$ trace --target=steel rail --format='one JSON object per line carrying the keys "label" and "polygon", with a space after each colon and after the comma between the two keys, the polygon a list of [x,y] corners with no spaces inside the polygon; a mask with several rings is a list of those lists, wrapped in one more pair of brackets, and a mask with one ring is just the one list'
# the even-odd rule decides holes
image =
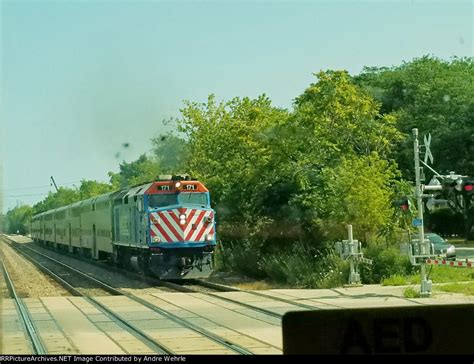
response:
{"label": "steel rail", "polygon": [[[71,285],[64,279],[49,269],[41,265],[41,263],[35,260],[31,256],[27,256],[27,254],[16,247],[13,248],[17,249],[24,256],[36,266],[45,273],[49,275],[76,296],[80,296],[93,305],[97,306],[100,311],[107,314],[112,317],[117,321],[133,331],[132,334],[138,335],[141,340],[160,354],[170,355],[171,354],[176,354],[165,346],[157,342],[147,334],[122,318],[106,306],[95,299],[86,296]],[[60,263],[63,267],[69,268],[73,271],[81,274],[84,278],[89,279],[95,282],[98,280],[73,268],[52,258],[45,256],[47,258]],[[108,289],[115,291],[116,295],[123,295],[119,292],[114,289],[115,288],[109,286]],[[29,249],[34,251],[33,249],[27,248]],[[103,284],[105,283],[101,282],[99,283]],[[44,255],[39,253],[37,254]]]}
{"label": "steel rail", "polygon": [[123,295],[114,288],[95,278],[90,275],[79,270],[73,267],[58,260],[48,256],[29,247],[24,247],[20,248],[15,244],[14,248],[15,248],[19,251],[23,249],[26,249],[31,251],[35,254],[39,255],[51,261],[56,264],[61,266],[71,271],[92,282],[105,291],[114,295]]}
{"label": "steel rail", "polygon": [[247,355],[253,355],[253,353],[249,351],[245,348],[239,345],[225,339],[213,333],[190,322],[168,311],[158,307],[141,298],[135,296],[131,294],[125,293],[126,296],[135,301],[140,303],[165,317],[186,327],[205,336],[214,341],[240,354]]}
{"label": "steel rail", "polygon": [[[105,289],[112,294],[125,296],[132,300],[141,304],[169,319],[196,332],[197,332],[217,343],[237,353],[245,355],[252,355],[254,354],[245,348],[237,344],[231,342],[217,335],[186,320],[166,310],[159,308],[145,300],[120,289],[115,288],[104,282],[97,279],[66,264],[28,247],[25,248],[33,251],[38,254],[67,268],[81,275],[98,283]],[[85,297],[109,312],[113,315],[116,316],[113,312],[108,310],[103,304],[90,297]],[[135,330],[136,330],[132,324],[125,322],[124,323],[128,326]],[[123,320],[119,317],[120,320]]]}
{"label": "steel rail", "polygon": [[192,282],[198,285],[209,288],[214,289],[221,292],[242,292],[243,290],[233,287],[220,284],[212,282],[200,280],[201,279],[193,279]]}
{"label": "steel rail", "polygon": [[38,268],[39,270],[48,275],[54,280],[62,286],[74,296],[83,296],[83,294],[60,276],[52,271],[48,268],[44,266],[39,262],[25,252],[23,252],[15,246],[9,245],[14,249],[23,256],[30,262]]}
{"label": "steel rail", "polygon": [[18,296],[15,289],[13,282],[5,266],[3,261],[1,261],[1,265],[7,286],[10,293],[16,304],[22,320],[25,325],[28,335],[30,338],[35,354],[42,355],[46,354],[47,352],[43,344],[36,331],[33,321],[29,312],[26,306]]}
{"label": "steel rail", "polygon": [[[316,310],[319,308],[312,306],[297,302],[291,300],[264,294],[259,292],[243,290],[233,287],[229,287],[222,285],[210,282],[203,281],[197,279],[193,280],[196,284],[206,287],[213,288],[219,290],[223,292],[227,289],[227,291],[241,292],[281,302],[289,304],[310,310]],[[239,301],[217,295],[211,292],[209,293],[204,293],[216,297],[221,298],[228,301],[238,303],[238,304],[250,306],[250,307],[273,315],[277,317],[283,317],[283,315],[279,314],[263,309],[257,307],[252,305],[245,304]]]}

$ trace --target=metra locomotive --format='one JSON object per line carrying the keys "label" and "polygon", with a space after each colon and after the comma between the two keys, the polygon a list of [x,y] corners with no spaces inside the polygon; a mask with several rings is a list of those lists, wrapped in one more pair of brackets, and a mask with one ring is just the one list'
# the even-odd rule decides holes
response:
{"label": "metra locomotive", "polygon": [[169,178],[92,198],[36,215],[32,219],[32,236],[35,241],[77,254],[82,254],[100,260],[108,259],[124,267],[131,267],[138,271],[151,272],[163,279],[174,279],[206,277],[212,272],[213,266],[212,256],[216,243],[214,211],[210,206],[209,191],[201,182],[178,177]]}

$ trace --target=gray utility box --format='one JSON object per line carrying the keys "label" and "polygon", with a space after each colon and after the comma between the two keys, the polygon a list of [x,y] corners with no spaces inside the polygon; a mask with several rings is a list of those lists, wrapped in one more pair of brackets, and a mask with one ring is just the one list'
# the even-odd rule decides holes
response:
{"label": "gray utility box", "polygon": [[401,244],[401,254],[407,254],[410,260],[413,265],[418,265],[425,262],[425,260],[435,256],[433,244],[426,238],[422,244],[420,240],[415,238],[416,239],[412,239],[411,243],[407,243]]}

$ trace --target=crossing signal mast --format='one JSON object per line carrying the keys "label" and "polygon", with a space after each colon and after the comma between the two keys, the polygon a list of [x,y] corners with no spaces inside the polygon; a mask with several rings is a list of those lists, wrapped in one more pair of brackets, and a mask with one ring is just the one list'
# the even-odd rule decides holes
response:
{"label": "crossing signal mast", "polygon": [[[425,262],[426,260],[434,257],[434,249],[429,240],[424,238],[423,205],[423,187],[421,183],[421,173],[420,160],[419,156],[420,152],[420,147],[418,139],[418,128],[413,128],[414,146],[414,154],[415,176],[416,181],[415,190],[415,197],[417,205],[418,218],[413,220],[413,226],[418,227],[418,238],[414,239],[410,242],[409,254],[412,264],[416,265],[420,265],[421,271],[421,285],[420,294],[423,298],[431,295],[432,285],[432,281],[427,279]],[[425,138],[425,151],[429,151],[425,155],[425,160],[430,159],[433,163],[433,158],[429,149],[429,145],[431,141],[431,135],[429,138]]]}
{"label": "crossing signal mast", "polygon": [[[411,261],[413,265],[420,265],[421,271],[421,288],[420,292],[421,296],[430,296],[432,283],[427,279],[425,262],[434,256],[434,250],[432,245],[429,240],[425,239],[423,213],[423,198],[429,198],[427,204],[427,208],[432,209],[436,205],[447,205],[454,201],[454,207],[464,210],[464,216],[466,223],[466,237],[467,239],[471,228],[469,221],[469,213],[471,206],[471,199],[474,194],[474,179],[466,176],[458,175],[452,172],[448,175],[441,175],[427,164],[429,160],[433,164],[433,157],[430,150],[431,135],[424,136],[424,146],[425,150],[424,161],[420,160],[420,147],[418,139],[418,129],[412,129],[414,140],[414,161],[416,185],[415,186],[415,197],[417,205],[418,214],[417,218],[412,221],[412,225],[418,228],[418,236],[411,241],[408,252]],[[420,163],[434,173],[434,177],[427,186],[421,183],[423,172]],[[424,191],[440,191],[453,197],[448,200],[436,200],[433,194],[424,194]],[[399,208],[404,208],[402,203]]]}

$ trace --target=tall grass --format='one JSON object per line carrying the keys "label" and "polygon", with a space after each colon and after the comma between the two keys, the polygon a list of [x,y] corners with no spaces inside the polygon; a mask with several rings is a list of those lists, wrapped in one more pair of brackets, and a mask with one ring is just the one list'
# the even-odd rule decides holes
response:
{"label": "tall grass", "polygon": [[373,260],[373,265],[362,265],[361,276],[365,283],[369,283],[378,284],[383,282],[391,277],[399,277],[392,280],[400,285],[402,280],[401,277],[410,275],[414,272],[414,268],[411,264],[407,256],[401,254],[398,249],[393,247],[373,246],[365,250],[364,256]]}
{"label": "tall grass", "polygon": [[452,283],[444,285],[437,287],[437,289],[447,292],[456,293],[462,293],[466,295],[474,295],[474,282],[470,283]]}
{"label": "tall grass", "polygon": [[347,281],[349,269],[347,263],[340,259],[331,248],[325,248],[318,250],[309,248],[296,244],[289,251],[277,252],[267,256],[262,257],[259,262],[260,269],[271,279],[278,282],[287,284],[293,287],[308,288],[329,288],[341,286]]}

